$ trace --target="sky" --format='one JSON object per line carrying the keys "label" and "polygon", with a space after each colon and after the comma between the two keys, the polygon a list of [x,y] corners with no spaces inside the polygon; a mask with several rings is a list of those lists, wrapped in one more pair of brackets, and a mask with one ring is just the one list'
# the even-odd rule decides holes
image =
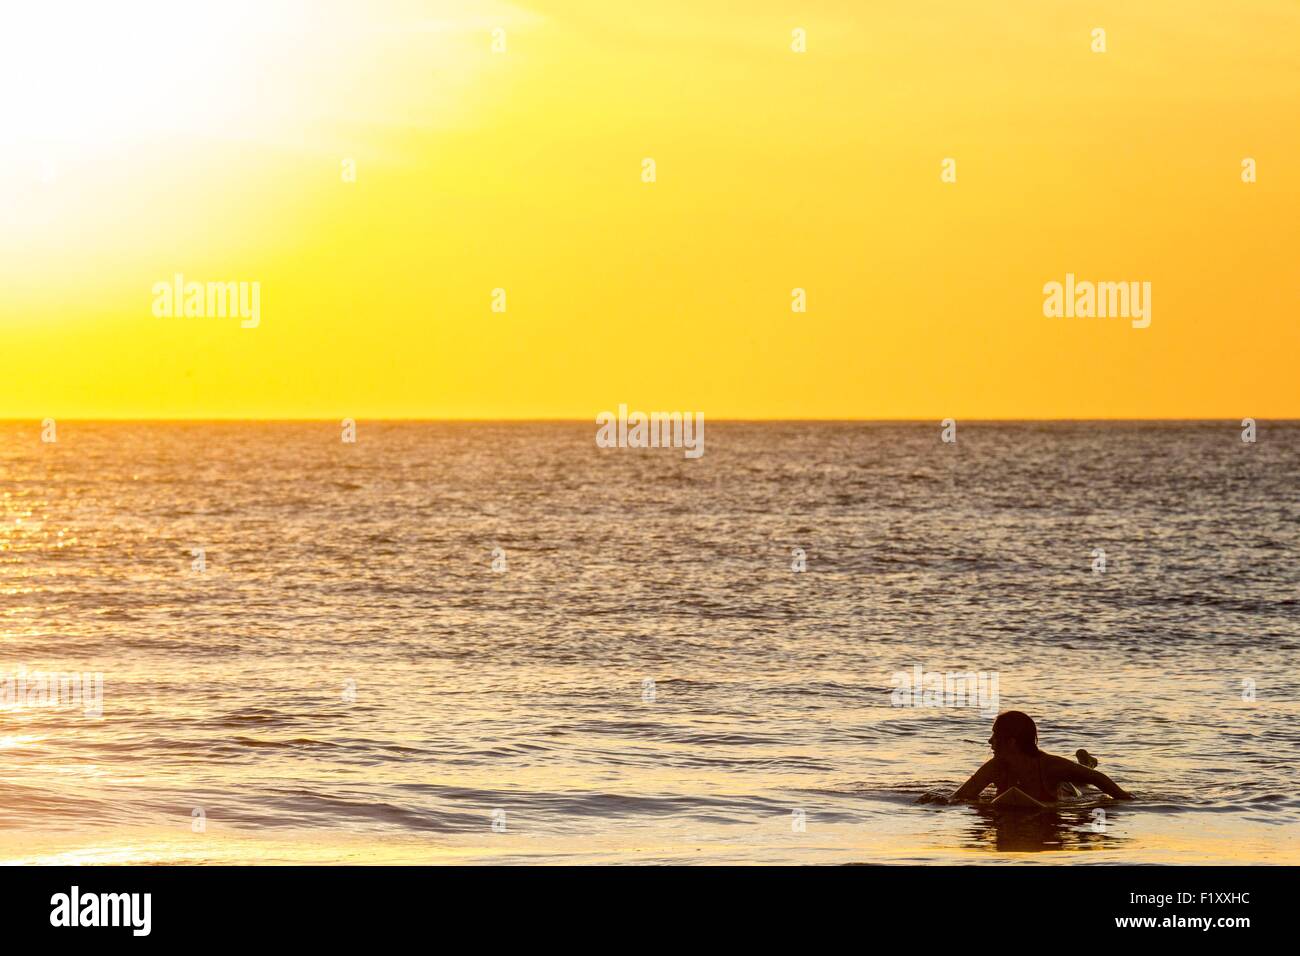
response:
{"label": "sky", "polygon": [[[576,418],[615,408],[694,411],[716,418],[1300,418],[1300,56],[1300,6],[1292,0],[1093,2],[932,0],[657,4],[231,0],[186,4],[141,0],[109,4],[55,1],[9,12],[0,39],[0,418]],[[1045,284],[1076,281],[1150,283],[1150,320],[1045,316]],[[185,282],[257,284],[258,319],[187,315],[158,301],[179,273]]]}

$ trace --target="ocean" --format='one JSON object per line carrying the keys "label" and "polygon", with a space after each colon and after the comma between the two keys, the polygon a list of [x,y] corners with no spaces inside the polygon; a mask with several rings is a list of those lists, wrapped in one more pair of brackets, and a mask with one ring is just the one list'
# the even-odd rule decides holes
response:
{"label": "ocean", "polygon": [[[1240,423],[958,423],[955,444],[933,423],[707,423],[704,455],[691,461],[678,449],[597,448],[594,423],[390,423],[359,421],[351,444],[337,423],[59,423],[50,443],[38,422],[0,422],[0,860],[5,862],[748,863],[1300,863],[1300,481],[1300,424],[1260,421],[1255,443],[1242,442]],[[992,714],[1002,708],[1030,713],[1046,750],[1066,756],[1086,747],[1135,802],[1091,798],[1041,815],[1009,815],[938,801],[984,762]],[[980,675],[979,701],[954,696],[952,675]],[[917,674],[937,676],[933,694],[899,692]]]}

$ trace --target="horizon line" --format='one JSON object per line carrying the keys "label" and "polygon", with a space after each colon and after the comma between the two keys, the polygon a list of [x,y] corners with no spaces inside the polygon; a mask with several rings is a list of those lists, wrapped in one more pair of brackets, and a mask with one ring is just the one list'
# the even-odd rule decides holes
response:
{"label": "horizon line", "polygon": [[[0,424],[34,422],[38,424],[46,418],[59,422],[143,424],[156,423],[258,423],[262,424],[333,423],[346,420],[342,418],[310,416],[269,417],[226,416],[214,417],[48,416],[41,418],[30,416],[12,417],[0,415]],[[1226,422],[1240,423],[1241,419],[1231,416],[1137,417],[967,417],[946,415],[957,422],[978,423],[1165,423]],[[355,422],[365,421],[387,423],[440,424],[464,423],[468,424],[551,423],[595,424],[595,418],[553,417],[422,417],[348,416]],[[710,420],[706,414],[705,421],[742,424],[854,423],[941,424],[945,419],[921,417],[719,417]],[[1300,418],[1255,416],[1252,420],[1279,423],[1300,423]]]}

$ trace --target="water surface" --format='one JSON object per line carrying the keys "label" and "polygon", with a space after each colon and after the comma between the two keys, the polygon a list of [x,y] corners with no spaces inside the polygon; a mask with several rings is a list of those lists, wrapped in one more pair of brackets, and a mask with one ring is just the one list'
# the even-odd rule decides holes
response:
{"label": "water surface", "polygon": [[[103,714],[9,701],[0,711],[0,858],[17,861],[402,862],[1300,862],[1298,651],[1300,647],[1300,425],[1262,422],[1257,444],[1242,444],[1236,423],[961,424],[956,445],[941,444],[938,424],[707,424],[705,455],[596,448],[594,424],[397,424],[360,422],[357,444],[341,443],[338,424],[59,424],[56,444],[42,443],[36,423],[0,423],[0,668],[103,673]],[[891,675],[914,668],[997,673],[1000,704],[1036,717],[1045,749],[1067,755],[1085,746],[1139,801],[1119,807],[1101,799],[1035,818],[1001,818],[975,809],[920,802],[927,792],[955,787],[986,758],[989,718],[973,707],[893,707]]]}

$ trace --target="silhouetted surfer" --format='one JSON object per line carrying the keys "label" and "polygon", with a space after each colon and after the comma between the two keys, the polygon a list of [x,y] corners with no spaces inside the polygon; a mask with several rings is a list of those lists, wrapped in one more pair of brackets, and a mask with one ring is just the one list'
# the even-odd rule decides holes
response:
{"label": "silhouetted surfer", "polygon": [[1057,801],[1064,785],[1068,790],[1072,784],[1090,785],[1117,799],[1132,799],[1133,795],[1122,789],[1104,774],[1082,763],[1046,753],[1038,748],[1036,725],[1028,715],[1018,711],[1007,711],[996,717],[989,743],[995,755],[983,765],[952,795],[955,800],[976,799],[987,786],[995,784],[999,797],[1017,790],[1036,801],[1044,803]]}

